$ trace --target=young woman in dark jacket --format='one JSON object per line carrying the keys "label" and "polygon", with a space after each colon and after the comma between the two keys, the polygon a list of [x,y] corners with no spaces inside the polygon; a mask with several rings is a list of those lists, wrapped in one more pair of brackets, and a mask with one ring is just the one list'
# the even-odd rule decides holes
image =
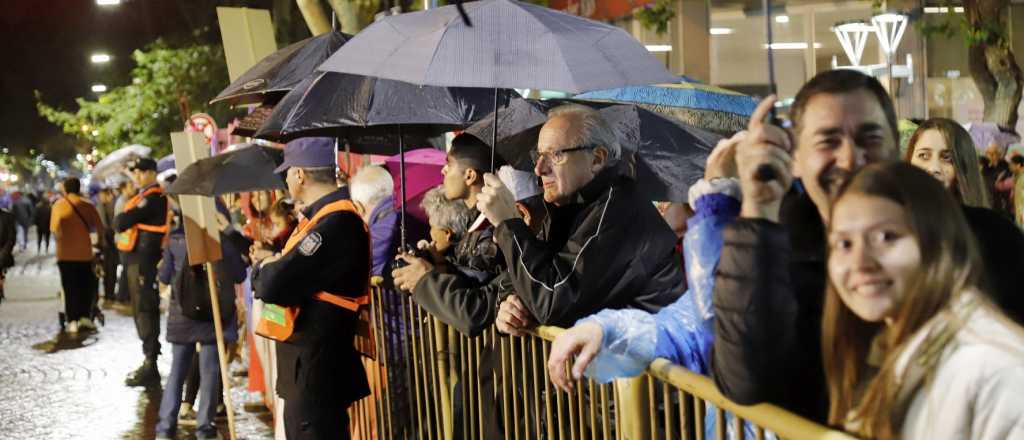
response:
{"label": "young woman in dark jacket", "polygon": [[[165,248],[158,278],[162,283],[173,285],[167,320],[167,341],[172,344],[172,368],[167,380],[159,412],[159,422],[156,428],[157,438],[173,438],[177,425],[183,387],[194,355],[196,342],[202,346],[199,352],[200,378],[200,402],[197,413],[197,438],[216,438],[217,432],[214,422],[218,397],[220,374],[214,322],[191,319],[184,314],[181,299],[183,295],[194,294],[208,295],[208,292],[179,292],[183,285],[198,288],[195,283],[182,283],[183,271],[196,270],[188,265],[184,230],[180,221],[176,221]],[[235,298],[234,284],[243,282],[247,273],[240,253],[222,233],[221,240],[222,260],[214,264],[216,270],[218,294],[222,297]],[[237,342],[238,330],[235,314],[234,301],[220,301],[232,305],[226,309],[222,308],[221,313],[225,343]],[[205,281],[206,273],[202,271],[196,275],[196,280]],[[176,212],[176,219],[180,218],[180,214]]]}

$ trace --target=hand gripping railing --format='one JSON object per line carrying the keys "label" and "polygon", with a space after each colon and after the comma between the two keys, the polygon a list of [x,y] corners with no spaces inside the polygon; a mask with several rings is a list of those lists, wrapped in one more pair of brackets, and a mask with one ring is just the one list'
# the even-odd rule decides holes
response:
{"label": "hand gripping railing", "polygon": [[600,385],[588,379],[577,384],[572,394],[558,391],[547,377],[547,362],[552,341],[563,329],[540,326],[524,337],[501,335],[492,327],[476,338],[463,335],[426,312],[405,294],[376,287],[372,290],[370,319],[376,358],[363,357],[373,394],[349,408],[353,439],[508,439],[580,440],[587,439],[718,439],[735,438],[758,439],[828,440],[853,439],[845,433],[833,431],[770,404],[743,406],[727,400],[708,378],[662,359],[655,360],[644,375]]}

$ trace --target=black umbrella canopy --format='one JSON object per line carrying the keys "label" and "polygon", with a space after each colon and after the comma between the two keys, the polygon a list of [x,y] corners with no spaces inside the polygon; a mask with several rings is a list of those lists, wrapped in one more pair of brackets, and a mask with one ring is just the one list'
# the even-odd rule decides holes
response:
{"label": "black umbrella canopy", "polygon": [[168,193],[209,196],[214,196],[229,193],[282,189],[287,189],[285,182],[274,170],[283,160],[283,151],[277,148],[255,145],[251,145],[201,160],[186,167],[168,189]]}
{"label": "black umbrella canopy", "polygon": [[[546,111],[559,104],[572,103],[597,108],[616,134],[625,155],[632,154],[636,161],[636,183],[647,193],[651,195],[651,200],[683,202],[687,200],[689,186],[703,177],[705,163],[708,155],[721,137],[708,131],[694,127],[634,105],[626,104],[603,104],[588,102],[556,101],[532,102],[513,110],[514,105],[500,110],[502,115],[508,113],[518,117],[514,119],[499,118],[499,126],[513,126],[521,129],[518,133],[500,128],[496,151],[505,161],[519,169],[532,170],[535,165],[529,156],[530,151],[535,150],[539,132],[546,119]],[[491,119],[487,118],[465,130],[471,134],[490,134]],[[489,136],[477,135],[486,142],[491,143]]]}
{"label": "black umbrella canopy", "polygon": [[[390,135],[396,140],[397,125],[402,125],[403,134],[422,138],[465,127],[486,116],[494,106],[494,90],[476,88],[419,86],[399,81],[330,72],[320,72],[306,79],[276,105],[268,120],[257,133],[257,137],[282,141],[313,135],[345,137],[354,148],[363,143],[358,139],[369,137],[384,143],[379,146],[385,151],[367,151],[361,147],[359,153],[397,153],[396,143],[388,142]],[[519,99],[513,91],[502,94]]]}
{"label": "black umbrella canopy", "polygon": [[314,73],[315,69],[352,37],[336,30],[320,35],[302,40],[277,51],[264,58],[224,89],[211,103],[225,101],[233,105],[242,105],[273,101],[288,92],[300,82]]}

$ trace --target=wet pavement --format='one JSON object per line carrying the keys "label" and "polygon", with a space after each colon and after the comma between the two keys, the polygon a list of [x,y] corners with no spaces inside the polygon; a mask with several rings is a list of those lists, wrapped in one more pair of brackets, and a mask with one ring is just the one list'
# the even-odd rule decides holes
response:
{"label": "wet pavement", "polygon": [[[33,248],[15,255],[19,264],[8,271],[5,300],[0,307],[0,439],[10,440],[65,439],[153,439],[161,390],[126,387],[123,383],[125,376],[140,364],[143,357],[132,319],[112,310],[106,310],[106,325],[96,334],[83,337],[71,337],[59,332],[58,311],[63,308],[59,298],[60,284],[52,247],[49,254],[38,255]],[[239,439],[273,439],[269,415],[256,415],[240,411],[245,389],[242,378],[237,378],[232,394],[235,403],[236,427]],[[160,358],[160,370],[165,379],[170,369],[169,344],[164,344],[165,355]],[[179,426],[177,439],[194,439],[194,427]],[[228,438],[226,420],[217,423],[224,438]]]}

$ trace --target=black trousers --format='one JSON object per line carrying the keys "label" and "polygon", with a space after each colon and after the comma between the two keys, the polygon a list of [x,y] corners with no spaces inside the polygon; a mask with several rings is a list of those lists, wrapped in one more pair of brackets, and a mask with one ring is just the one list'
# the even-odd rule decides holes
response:
{"label": "black trousers", "polygon": [[108,241],[103,252],[103,270],[104,274],[103,281],[104,293],[103,298],[110,300],[116,300],[116,292],[118,279],[117,272],[120,257],[118,252],[114,247],[113,241]]}
{"label": "black trousers", "polygon": [[61,279],[62,286],[64,293],[64,301],[66,318],[68,322],[74,321],[83,318],[91,318],[94,299],[98,286],[91,262],[60,261],[57,263]]}
{"label": "black trousers", "polygon": [[287,440],[350,440],[349,423],[347,412],[347,406],[320,406],[300,398],[301,399],[286,399],[284,407],[284,422]]}
{"label": "black trousers", "polygon": [[127,283],[131,297],[132,308],[137,331],[143,347],[143,352],[147,358],[156,358],[160,353],[160,346],[159,338],[160,326],[159,295],[157,287],[157,264],[159,260],[159,255],[155,256],[139,256],[130,260],[125,268],[127,273]]}
{"label": "black trousers", "polygon": [[125,253],[117,250],[118,257],[122,270],[117,282],[116,293],[116,300],[123,303],[129,303],[131,300],[131,295],[129,290],[127,271],[127,258]]}
{"label": "black trousers", "polygon": [[48,251],[50,242],[51,232],[48,225],[37,225],[36,229],[37,235],[37,252],[40,250],[44,250]]}

